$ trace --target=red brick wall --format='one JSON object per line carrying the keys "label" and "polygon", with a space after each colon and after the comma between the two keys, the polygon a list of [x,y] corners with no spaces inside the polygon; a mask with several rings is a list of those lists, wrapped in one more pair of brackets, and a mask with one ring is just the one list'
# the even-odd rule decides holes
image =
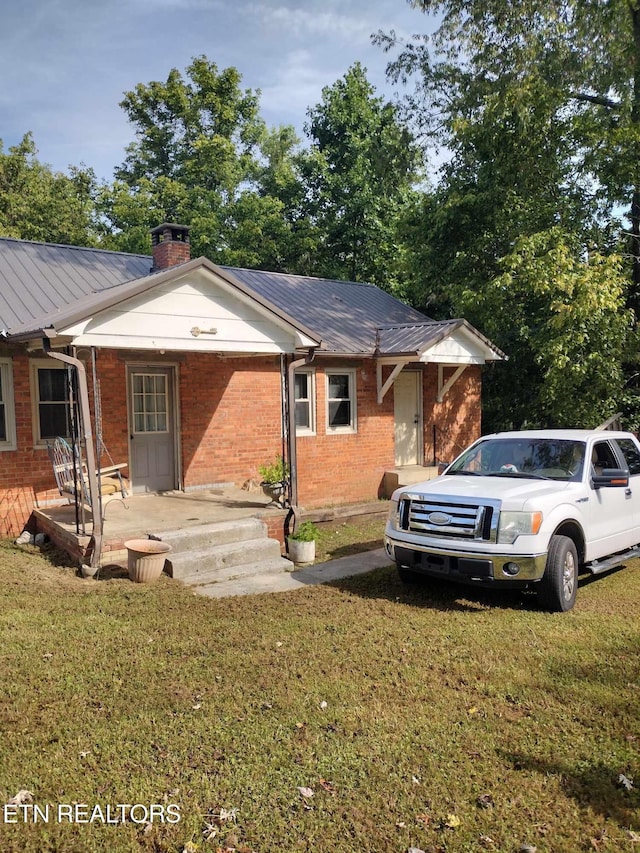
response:
{"label": "red brick wall", "polygon": [[[183,481],[186,489],[225,481],[241,485],[248,479],[258,479],[258,466],[282,453],[279,357],[223,358],[214,355],[180,354],[178,367]],[[394,414],[393,389],[387,393],[381,406],[377,404],[376,365],[370,360],[343,362],[318,359],[313,365],[316,376],[316,435],[297,438],[299,505],[309,507],[371,500],[379,496],[384,470],[394,465]],[[0,453],[0,537],[19,533],[36,503],[59,499],[47,451],[33,446],[32,413],[28,357],[23,353],[14,356],[13,369],[18,451]],[[438,459],[449,459],[480,434],[480,367],[467,367],[440,405],[436,402],[437,368],[429,364],[424,371],[423,391],[425,416],[424,435],[425,463],[431,465],[433,454],[433,423],[438,426]],[[128,437],[125,356],[112,351],[97,352],[97,371],[101,392],[104,441],[115,463],[128,459]],[[326,398],[325,369],[356,369],[357,399],[357,432],[353,434],[326,434]],[[445,382],[452,371],[445,370]]]}
{"label": "red brick wall", "polygon": [[[376,365],[372,360],[348,361],[314,361],[316,393],[316,436],[299,436],[297,444],[298,456],[298,498],[301,506],[308,507],[372,500],[379,496],[385,469],[394,465],[394,425],[393,394],[389,391],[380,407],[377,403]],[[326,433],[326,371],[338,371],[347,367],[356,369],[357,419],[357,430],[354,434]]]}
{"label": "red brick wall", "polygon": [[[437,392],[438,374],[436,365],[429,365],[425,371],[423,387],[424,407],[424,445],[425,465],[434,464],[434,437],[435,439],[435,462],[452,461],[464,448],[481,435],[481,367],[474,365],[468,365],[444,397],[442,403],[437,403]],[[443,383],[455,372],[455,368],[444,368]]]}
{"label": "red brick wall", "polygon": [[280,392],[280,357],[248,358],[223,358],[213,355],[189,354],[180,367],[180,396],[182,439],[182,465],[185,488],[214,483],[230,482],[242,485],[247,479],[259,479],[257,467],[282,453],[282,426]]}

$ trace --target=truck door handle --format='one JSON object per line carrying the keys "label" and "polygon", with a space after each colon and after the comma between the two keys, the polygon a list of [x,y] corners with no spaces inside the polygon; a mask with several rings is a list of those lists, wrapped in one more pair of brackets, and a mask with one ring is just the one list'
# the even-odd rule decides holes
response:
{"label": "truck door handle", "polygon": [[628,487],[625,491],[625,496],[627,497],[631,497],[632,495],[632,490],[629,488]]}

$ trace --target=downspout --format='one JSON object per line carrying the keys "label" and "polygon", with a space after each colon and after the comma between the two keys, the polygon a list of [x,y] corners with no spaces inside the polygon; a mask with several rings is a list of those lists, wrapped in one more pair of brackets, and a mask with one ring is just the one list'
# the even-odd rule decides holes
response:
{"label": "downspout", "polygon": [[294,376],[296,369],[311,364],[315,356],[315,348],[310,348],[306,356],[291,362],[288,367],[287,379],[288,383],[287,391],[288,403],[288,423],[290,482],[290,503],[293,516],[293,526],[292,533],[296,530],[298,515],[297,452],[295,417],[295,385]]}
{"label": "downspout", "polygon": [[102,514],[100,510],[100,502],[99,487],[96,472],[96,462],[91,423],[88,386],[85,365],[78,359],[62,353],[52,351],[49,338],[43,338],[43,351],[50,357],[77,368],[78,386],[82,423],[82,428],[85,445],[88,474],[89,491],[91,502],[93,531],[92,529],[92,537],[94,544],[93,552],[91,556],[91,567],[99,568],[102,547],[103,529]]}

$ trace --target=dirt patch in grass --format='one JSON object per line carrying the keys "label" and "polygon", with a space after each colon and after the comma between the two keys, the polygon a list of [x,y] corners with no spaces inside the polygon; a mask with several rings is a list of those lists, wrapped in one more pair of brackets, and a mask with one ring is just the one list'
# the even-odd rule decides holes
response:
{"label": "dirt patch in grass", "polygon": [[[575,610],[567,614],[538,613],[533,596],[479,593],[439,582],[403,588],[392,569],[290,593],[212,600],[198,597],[167,577],[148,587],[118,577],[107,581],[84,580],[34,552],[0,545],[0,802],[5,803],[21,789],[30,791],[41,810],[50,805],[50,821],[0,821],[0,849],[5,853],[227,851],[345,853],[360,851],[516,851],[526,844],[548,853],[633,850],[640,823],[640,725],[636,706],[640,682],[640,565],[636,562],[593,583],[582,583]],[[138,803],[143,807],[119,823],[106,823],[107,807]],[[59,804],[87,804],[79,820],[55,820]],[[141,820],[152,805],[165,808],[165,820]],[[176,805],[180,821],[168,822],[166,806]],[[96,805],[103,815],[87,820]]]}

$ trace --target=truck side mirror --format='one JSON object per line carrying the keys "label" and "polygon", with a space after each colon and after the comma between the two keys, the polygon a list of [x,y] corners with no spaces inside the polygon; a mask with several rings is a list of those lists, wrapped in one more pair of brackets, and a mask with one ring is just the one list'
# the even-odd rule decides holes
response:
{"label": "truck side mirror", "polygon": [[602,487],[628,487],[629,483],[629,472],[623,469],[613,468],[606,468],[599,474],[595,473],[592,477],[593,486],[596,490]]}
{"label": "truck side mirror", "polygon": [[438,472],[438,476],[439,475],[443,474],[446,469],[450,464],[449,462],[439,462],[437,468]]}

